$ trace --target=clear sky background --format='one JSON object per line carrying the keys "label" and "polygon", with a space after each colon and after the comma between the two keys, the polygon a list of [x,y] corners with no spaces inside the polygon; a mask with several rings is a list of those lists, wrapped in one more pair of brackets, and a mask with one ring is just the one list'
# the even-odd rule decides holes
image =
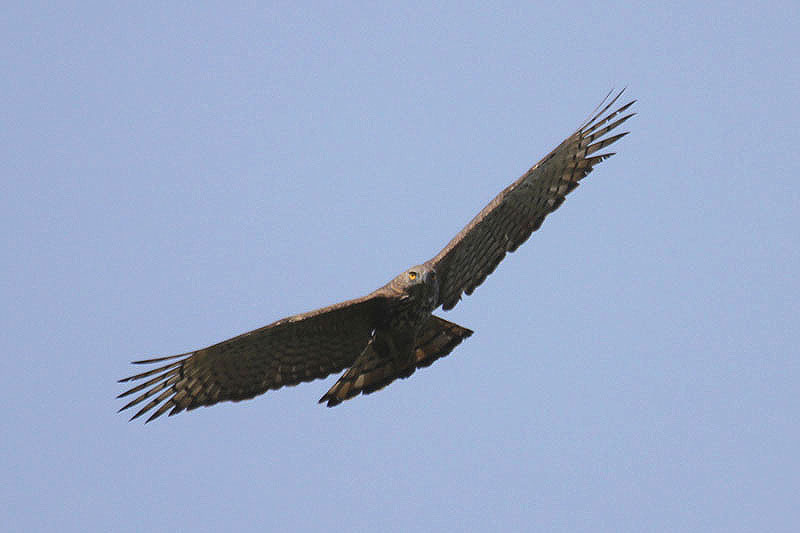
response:
{"label": "clear sky background", "polygon": [[[800,158],[796,147],[800,122],[799,3],[681,3],[644,8],[616,2],[443,3],[314,3],[79,3],[50,8],[35,2],[6,4],[0,24],[0,144],[2,255],[0,520],[7,531],[277,530],[408,531],[797,531],[800,526],[800,281]],[[447,358],[375,394],[329,409],[315,403],[337,377],[146,424],[118,413],[119,378],[134,372],[130,360],[200,348],[278,319],[367,293],[409,266],[431,258],[490,199],[575,129],[610,89],[624,86],[639,102],[627,136],[556,213],[473,294],[444,316],[477,332]]]}

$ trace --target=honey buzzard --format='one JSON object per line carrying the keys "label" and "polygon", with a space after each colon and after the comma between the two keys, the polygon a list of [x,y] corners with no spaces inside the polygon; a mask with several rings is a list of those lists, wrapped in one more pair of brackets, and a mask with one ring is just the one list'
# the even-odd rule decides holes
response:
{"label": "honey buzzard", "polygon": [[319,401],[331,407],[360,394],[373,392],[449,354],[459,344],[474,332],[432,314],[435,309],[451,310],[465,293],[469,295],[496,267],[508,252],[514,252],[565,198],[594,167],[614,153],[597,153],[628,133],[608,134],[635,114],[624,114],[635,100],[609,111],[622,94],[622,90],[608,101],[610,94],[582,126],[493,199],[435,257],[396,276],[389,283],[365,296],[284,319],[205,348],[182,354],[134,362],[138,364],[159,364],[157,368],[119,380],[125,382],[144,380],[118,397],[135,396],[120,411],[149,400],[133,415],[132,420],[152,410],[148,422],[169,411],[169,415],[224,401],[248,400],[267,391],[320,378],[347,370]]}

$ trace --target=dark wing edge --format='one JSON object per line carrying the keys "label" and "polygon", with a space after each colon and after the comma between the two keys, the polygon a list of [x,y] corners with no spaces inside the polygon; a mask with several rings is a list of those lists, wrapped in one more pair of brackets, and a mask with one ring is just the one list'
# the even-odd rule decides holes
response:
{"label": "dark wing edge", "polygon": [[361,298],[347,301],[306,313],[288,317],[271,324],[194,352],[138,361],[133,364],[168,363],[154,369],[119,380],[119,382],[131,382],[151,378],[121,393],[118,398],[140,393],[118,411],[123,411],[155,396],[132,416],[133,420],[158,407],[145,422],[150,421],[169,411],[169,416],[202,406],[208,406],[224,401],[239,401],[252,398],[269,390],[326,377],[350,366],[369,340],[382,307],[383,296],[373,293]]}
{"label": "dark wing edge", "polygon": [[609,94],[578,130],[513,183],[501,192],[482,210],[433,258],[426,263],[437,271],[440,281],[440,300],[443,310],[452,309],[461,298],[462,293],[471,294],[497,266],[507,253],[514,251],[539,228],[548,214],[554,211],[563,203],[566,195],[577,187],[580,181],[590,173],[595,165],[612,156],[614,152],[594,154],[628,134],[626,131],[606,138],[607,134],[636,114],[632,113],[619,117],[634,104],[635,100],[609,112],[626,89],[622,89],[608,102]]}

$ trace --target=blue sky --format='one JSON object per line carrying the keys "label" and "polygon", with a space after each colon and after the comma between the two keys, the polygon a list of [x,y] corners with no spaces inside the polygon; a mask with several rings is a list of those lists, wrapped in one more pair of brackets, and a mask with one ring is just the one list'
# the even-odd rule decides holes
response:
{"label": "blue sky", "polygon": [[[47,5],[33,2],[6,7],[2,20],[0,152],[4,311],[0,375],[5,407],[0,427],[1,520],[10,531],[272,530],[427,531],[487,530],[604,531],[795,531],[800,523],[798,271],[800,77],[797,2],[684,3],[647,7],[623,3],[382,4],[190,3]],[[626,86],[638,104],[626,138],[554,215],[472,295],[444,317],[477,331],[449,357],[378,393],[329,409],[315,403],[337,377],[141,425],[115,413],[130,360],[197,349],[283,317],[367,293],[409,266],[430,258],[489,200],[578,126],[610,88]]]}

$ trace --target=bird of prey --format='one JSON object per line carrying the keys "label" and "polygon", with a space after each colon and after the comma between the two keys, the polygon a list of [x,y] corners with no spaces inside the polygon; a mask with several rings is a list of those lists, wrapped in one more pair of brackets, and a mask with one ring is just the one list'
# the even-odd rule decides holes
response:
{"label": "bird of prey", "polygon": [[469,295],[494,270],[507,253],[516,250],[595,166],[614,153],[597,153],[629,132],[607,135],[636,113],[625,113],[635,101],[610,110],[624,90],[604,100],[581,127],[493,199],[432,259],[406,270],[369,295],[290,317],[193,352],[134,362],[160,365],[156,368],[119,380],[123,382],[145,380],[118,396],[136,395],[120,411],[147,401],[130,420],[152,411],[147,422],[169,411],[169,415],[224,401],[248,400],[267,391],[320,378],[345,370],[337,382],[318,401],[331,407],[360,394],[377,391],[399,378],[404,378],[442,358],[474,332],[432,314],[439,306],[445,311],[452,309],[465,293]]}

